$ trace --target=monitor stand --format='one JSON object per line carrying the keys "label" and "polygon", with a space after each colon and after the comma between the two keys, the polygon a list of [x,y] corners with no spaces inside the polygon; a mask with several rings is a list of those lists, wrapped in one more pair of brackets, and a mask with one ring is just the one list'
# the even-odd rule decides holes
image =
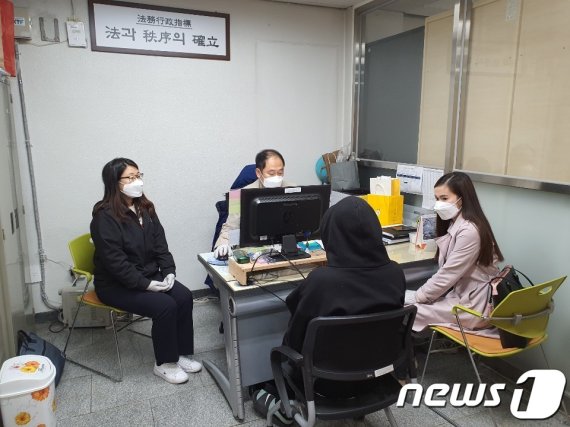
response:
{"label": "monitor stand", "polygon": [[311,255],[297,248],[297,244],[296,239],[294,235],[285,235],[282,239],[282,247],[281,252],[268,257],[276,262],[283,261],[303,259],[312,257]]}

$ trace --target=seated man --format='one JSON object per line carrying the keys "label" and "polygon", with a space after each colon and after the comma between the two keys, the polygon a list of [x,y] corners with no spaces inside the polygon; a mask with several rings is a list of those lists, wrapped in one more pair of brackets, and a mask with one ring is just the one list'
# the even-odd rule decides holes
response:
{"label": "seated man", "polygon": [[[369,314],[403,308],[405,288],[405,278],[402,268],[395,262],[390,260],[382,240],[382,230],[373,209],[363,199],[351,196],[342,200],[327,210],[322,220],[321,235],[323,244],[327,254],[328,265],[313,270],[304,281],[299,284],[286,300],[291,316],[284,338],[283,343],[301,352],[307,326],[311,319],[321,316],[335,316]],[[350,397],[357,390],[366,385],[361,382],[342,382],[323,381],[315,383],[315,392],[327,396]],[[277,398],[271,394],[271,387],[266,387],[253,394],[254,408],[263,415],[277,402]],[[288,420],[283,419],[283,414],[277,413],[278,422],[288,424]],[[339,352],[345,351],[350,352],[351,348],[338,348]]]}
{"label": "seated man", "polygon": [[[271,149],[265,149],[258,153],[255,159],[257,180],[251,184],[244,187],[244,189],[259,188],[273,188],[290,186],[295,184],[285,182],[283,179],[285,163],[283,156],[278,151]],[[214,246],[214,257],[218,259],[222,258],[226,258],[232,254],[229,242],[229,232],[239,228],[240,215],[230,214],[227,220],[222,226],[219,236]]]}

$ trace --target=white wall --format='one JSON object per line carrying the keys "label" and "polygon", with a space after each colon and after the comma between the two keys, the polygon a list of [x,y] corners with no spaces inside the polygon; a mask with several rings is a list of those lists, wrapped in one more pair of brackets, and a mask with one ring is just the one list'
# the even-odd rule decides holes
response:
{"label": "white wall", "polygon": [[[52,262],[46,263],[46,289],[51,301],[59,301],[57,290],[71,283],[65,265],[71,263],[66,246],[70,239],[88,230],[93,204],[102,197],[101,169],[106,162],[117,156],[133,158],[145,174],[145,192],[155,203],[176,261],[178,278],[191,289],[203,288],[204,271],[196,259],[196,254],[209,249],[217,216],[214,204],[228,188],[243,165],[251,163],[257,150],[268,147],[279,149],[287,160],[286,179],[302,184],[318,183],[313,167],[319,155],[337,148],[351,131],[344,125],[347,112],[346,70],[352,66],[345,63],[347,12],[340,10],[252,0],[153,1],[158,5],[230,13],[231,62],[93,52],[89,49],[70,48],[64,43],[39,47],[38,16],[58,17],[64,40],[64,21],[72,14],[69,0],[15,0],[16,6],[28,6],[34,25],[33,41],[21,44],[21,64],[38,192],[39,209],[45,253]],[[87,1],[74,0],[76,17],[88,24]],[[36,312],[45,310],[35,290]]]}
{"label": "white wall", "polygon": [[[545,281],[570,274],[570,257],[568,247],[570,239],[570,195],[560,194],[495,185],[477,183],[476,189],[482,205],[491,224],[496,238],[505,258],[505,263],[513,265],[522,271],[537,284]],[[562,370],[568,378],[570,375],[570,337],[569,333],[570,313],[567,306],[570,299],[570,280],[566,280],[555,295],[555,309],[548,326],[549,340],[543,345],[552,368]],[[544,368],[544,360],[538,348],[508,359],[509,362],[523,370],[538,368]]]}

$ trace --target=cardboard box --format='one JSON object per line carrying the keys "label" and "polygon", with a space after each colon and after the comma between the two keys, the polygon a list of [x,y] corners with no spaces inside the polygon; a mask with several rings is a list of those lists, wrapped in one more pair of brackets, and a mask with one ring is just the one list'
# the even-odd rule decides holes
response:
{"label": "cardboard box", "polygon": [[402,195],[389,196],[381,195],[369,194],[363,197],[374,210],[380,222],[381,226],[385,226],[399,224],[403,224],[403,203],[404,199]]}

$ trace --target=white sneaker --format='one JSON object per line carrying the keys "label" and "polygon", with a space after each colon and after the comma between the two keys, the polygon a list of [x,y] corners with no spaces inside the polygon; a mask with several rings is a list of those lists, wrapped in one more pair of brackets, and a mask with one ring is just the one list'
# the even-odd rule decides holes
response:
{"label": "white sneaker", "polygon": [[179,356],[178,366],[184,371],[188,373],[194,373],[199,372],[202,368],[202,364],[199,362],[187,356]]}
{"label": "white sneaker", "polygon": [[182,370],[178,364],[174,363],[163,363],[162,365],[158,366],[155,364],[153,371],[154,374],[162,378],[168,382],[174,384],[180,384],[188,381],[189,379],[188,375]]}

